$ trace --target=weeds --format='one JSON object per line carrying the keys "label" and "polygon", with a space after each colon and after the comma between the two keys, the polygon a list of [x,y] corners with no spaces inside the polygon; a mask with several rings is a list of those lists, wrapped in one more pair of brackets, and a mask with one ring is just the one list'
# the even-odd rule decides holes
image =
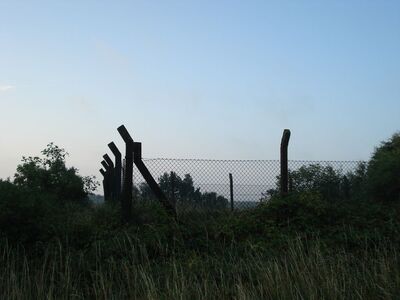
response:
{"label": "weeds", "polygon": [[384,247],[366,248],[361,253],[352,254],[347,251],[326,251],[326,246],[318,242],[310,245],[299,239],[287,241],[286,251],[272,256],[258,249],[247,247],[240,253],[233,247],[227,248],[219,256],[193,252],[177,253],[166,248],[161,250],[165,255],[150,260],[144,244],[125,236],[114,239],[116,251],[125,255],[111,256],[101,243],[96,242],[90,251],[76,250],[64,247],[59,242],[49,246],[41,257],[30,258],[22,248],[13,249],[4,240],[1,246],[0,265],[0,299],[85,299],[89,298],[104,299],[397,299],[400,295],[400,259],[397,248],[389,244]]}

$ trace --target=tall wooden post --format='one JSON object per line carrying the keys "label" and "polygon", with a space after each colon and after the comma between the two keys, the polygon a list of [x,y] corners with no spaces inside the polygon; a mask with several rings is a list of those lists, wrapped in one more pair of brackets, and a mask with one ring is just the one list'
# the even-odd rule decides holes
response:
{"label": "tall wooden post", "polygon": [[105,170],[104,175],[104,198],[105,202],[109,201],[111,197],[110,182],[110,167],[107,163],[107,162],[103,160],[101,163],[103,166]]}
{"label": "tall wooden post", "polygon": [[122,196],[123,187],[122,187],[125,181],[125,178],[126,162],[124,157],[122,160],[122,169],[121,174],[122,172],[122,177],[121,181],[122,183],[121,190],[121,194]]}
{"label": "tall wooden post", "polygon": [[170,214],[176,218],[175,206],[169,201],[143,162],[142,159],[141,143],[134,142],[124,125],[121,125],[118,130],[126,145],[125,164],[124,181],[121,198],[122,202],[123,220],[128,221],[131,216],[132,200],[133,178],[133,162],[136,166],[145,180],[160,202]]}
{"label": "tall wooden post", "polygon": [[106,173],[104,169],[101,169],[99,170],[102,175],[103,175],[103,179],[102,184],[103,182],[103,188],[104,200],[106,199],[106,195],[108,191],[107,192],[106,179]]}
{"label": "tall wooden post", "polygon": [[115,178],[114,187],[114,194],[117,202],[120,200],[121,188],[121,180],[122,168],[121,153],[117,147],[113,142],[112,142],[108,144],[108,146],[114,155],[115,157],[114,180]]}
{"label": "tall wooden post", "polygon": [[123,139],[126,145],[125,156],[125,166],[124,181],[123,185],[121,198],[122,214],[122,218],[124,222],[128,222],[131,218],[132,202],[133,176],[133,140],[124,125],[121,125],[117,130]]}
{"label": "tall wooden post", "polygon": [[110,157],[109,158],[108,154],[104,154],[106,155],[103,155],[104,160],[106,161],[109,166],[109,179],[110,197],[112,201],[113,201],[117,200],[115,198],[115,175],[114,164]]}
{"label": "tall wooden post", "polygon": [[230,199],[231,211],[235,210],[234,209],[234,204],[233,189],[233,178],[231,173],[229,173],[230,189]]}
{"label": "tall wooden post", "polygon": [[280,192],[282,196],[284,196],[288,194],[288,147],[290,136],[290,131],[289,129],[285,129],[283,133],[281,141],[280,154],[280,165],[281,169],[280,176]]}

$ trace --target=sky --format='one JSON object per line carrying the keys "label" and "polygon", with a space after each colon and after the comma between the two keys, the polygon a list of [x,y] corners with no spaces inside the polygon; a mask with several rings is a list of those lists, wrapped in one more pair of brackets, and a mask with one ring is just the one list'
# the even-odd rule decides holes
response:
{"label": "sky", "polygon": [[38,1],[0,0],[0,178],[13,177],[17,165],[23,156],[37,156],[51,141],[69,152],[68,165],[78,168],[82,175],[99,175],[100,162],[109,142],[114,141],[123,151],[123,144],[116,128],[122,124],[128,128],[134,140],[143,142],[143,157],[234,159],[278,159],[280,141],[283,129],[288,128],[292,131],[289,148],[289,159],[306,160],[367,160],[376,146],[400,129],[400,1],[182,1]]}

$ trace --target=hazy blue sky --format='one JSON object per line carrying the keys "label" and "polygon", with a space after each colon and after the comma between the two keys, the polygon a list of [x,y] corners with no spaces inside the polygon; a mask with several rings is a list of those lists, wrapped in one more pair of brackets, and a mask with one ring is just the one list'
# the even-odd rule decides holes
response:
{"label": "hazy blue sky", "polygon": [[227,159],[278,159],[281,133],[284,128],[291,128],[290,159],[310,159],[349,160],[368,159],[374,147],[400,128],[400,1],[102,1],[0,1],[0,177],[12,176],[22,155],[36,155],[52,140],[70,153],[69,164],[78,167],[83,175],[98,174],[101,157],[111,140],[123,146],[115,128],[124,123],[135,139],[143,143],[144,157],[187,157]]}

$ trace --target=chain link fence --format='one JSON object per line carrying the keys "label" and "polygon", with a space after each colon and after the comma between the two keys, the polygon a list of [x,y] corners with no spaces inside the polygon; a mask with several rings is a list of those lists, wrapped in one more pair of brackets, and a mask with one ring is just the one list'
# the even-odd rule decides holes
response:
{"label": "chain link fence", "polygon": [[[238,210],[254,208],[262,201],[267,201],[273,195],[279,191],[279,182],[280,164],[279,160],[217,160],[195,159],[172,159],[160,158],[152,159],[148,158],[143,160],[148,169],[167,197],[175,204],[178,214],[188,210],[206,211],[215,210],[226,210],[233,209]],[[289,190],[318,190],[330,198],[349,197],[351,186],[351,180],[356,176],[362,176],[364,162],[358,161],[297,161],[291,160],[289,164]],[[135,201],[150,201],[155,199],[151,191],[139,171],[134,167],[133,180]],[[231,190],[229,174],[232,174],[232,194]]]}

